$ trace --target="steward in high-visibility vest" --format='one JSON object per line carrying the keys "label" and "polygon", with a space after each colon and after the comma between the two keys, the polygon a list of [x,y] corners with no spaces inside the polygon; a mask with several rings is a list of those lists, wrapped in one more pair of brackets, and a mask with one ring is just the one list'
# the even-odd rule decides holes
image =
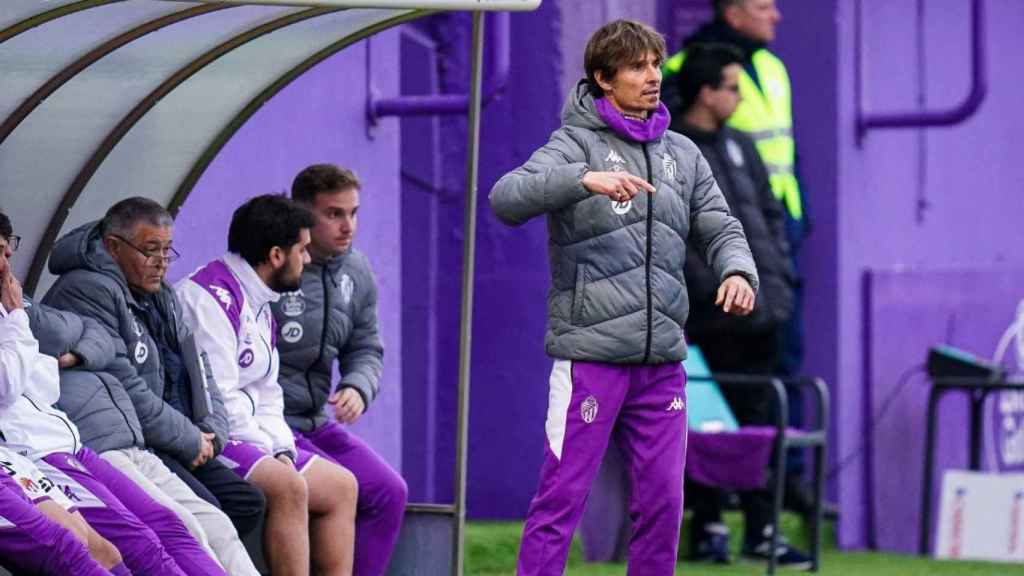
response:
{"label": "steward in high-visibility vest", "polygon": [[[786,216],[785,227],[798,277],[793,313],[787,325],[779,371],[783,374],[798,374],[803,363],[804,340],[802,314],[802,286],[797,257],[802,242],[809,231],[806,197],[801,190],[797,176],[796,150],[792,130],[791,86],[785,65],[765,47],[774,40],[776,26],[782,17],[775,0],[708,0],[715,11],[715,17],[683,42],[684,51],[667,59],[663,67],[662,99],[674,117],[682,114],[677,93],[678,73],[685,59],[685,47],[699,43],[731,45],[743,53],[743,70],[739,78],[739,89],[742,100],[727,125],[748,134],[755,141],[758,152],[767,168],[773,193],[785,207]],[[801,403],[794,393],[790,398],[790,423],[801,422]],[[799,478],[799,457],[795,451],[789,459],[787,478]]]}
{"label": "steward in high-visibility vest", "polygon": [[[684,46],[696,43],[720,43],[736,46],[744,53],[745,59],[739,85],[742,101],[728,122],[729,126],[746,133],[752,138],[767,169],[774,194],[783,204],[790,219],[802,230],[804,217],[804,202],[795,172],[796,152],[792,131],[791,87],[785,64],[761,44],[741,35],[719,18],[703,27],[685,41]],[[672,90],[677,82],[674,77],[681,69],[686,56],[685,48],[666,61],[663,67],[665,99],[674,115],[679,112],[672,104]],[[791,242],[798,244],[803,231],[791,235]]]}

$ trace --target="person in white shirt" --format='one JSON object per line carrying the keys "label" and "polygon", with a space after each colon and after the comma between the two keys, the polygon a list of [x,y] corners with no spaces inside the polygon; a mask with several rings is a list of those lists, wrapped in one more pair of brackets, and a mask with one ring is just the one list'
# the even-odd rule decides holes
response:
{"label": "person in white shirt", "polygon": [[195,334],[196,346],[207,354],[212,375],[224,399],[229,418],[229,440],[219,459],[262,490],[267,500],[267,517],[264,538],[265,554],[273,574],[306,574],[311,560],[317,574],[343,575],[352,574],[354,527],[358,487],[354,476],[347,470],[314,453],[296,447],[295,439],[283,416],[283,396],[278,381],[280,363],[275,340],[276,331],[270,304],[278,299],[281,292],[297,290],[303,267],[310,259],[306,250],[314,221],[311,213],[282,196],[267,195],[254,198],[235,210],[229,230],[228,253],[202,267],[175,286],[185,321]]}
{"label": "person in white shirt", "polygon": [[[64,392],[70,389],[90,390],[91,380],[107,382],[106,393],[113,394],[103,372],[114,359],[114,349],[109,337],[96,323],[25,299],[8,263],[18,242],[8,217],[0,211],[0,396],[0,469],[15,480],[35,503],[50,498],[85,523],[89,544],[101,550],[110,548],[123,564],[110,569],[113,574],[135,573],[157,576],[226,575],[219,564],[205,551],[173,512],[153,499],[123,471],[104,460],[92,448],[95,438],[83,434],[59,402],[68,400]],[[88,402],[92,411],[100,411],[105,402],[97,391]]]}

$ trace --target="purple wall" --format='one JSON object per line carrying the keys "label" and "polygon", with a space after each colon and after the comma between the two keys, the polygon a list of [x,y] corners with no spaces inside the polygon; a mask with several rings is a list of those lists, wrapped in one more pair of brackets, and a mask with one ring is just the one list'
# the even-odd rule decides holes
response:
{"label": "purple wall", "polygon": [[[864,482],[868,503],[861,508],[868,520],[865,539],[869,545],[907,553],[917,552],[917,523],[921,513],[920,498],[922,486],[928,388],[919,369],[930,343],[941,342],[990,356],[1003,330],[1013,317],[1018,303],[1024,293],[1024,266],[1001,269],[986,267],[975,268],[872,270],[864,284],[865,361],[864,398],[875,421],[867,423],[873,433],[860,435],[857,441],[868,456],[869,473]],[[936,472],[933,476],[932,520],[937,519],[942,470],[949,468],[967,469],[969,434],[966,394],[945,394],[939,406],[936,425]],[[995,443],[987,439],[982,463],[994,456]],[[937,541],[933,531],[930,542]]]}
{"label": "purple wall", "polygon": [[[273,98],[232,138],[203,175],[177,217],[175,242],[183,258],[171,268],[169,276],[174,281],[226,250],[227,229],[233,210],[247,199],[258,194],[287,191],[295,174],[309,163],[332,162],[353,168],[363,181],[360,227],[355,245],[367,254],[379,279],[380,326],[386,348],[384,378],[381,395],[353,429],[395,466],[401,466],[401,412],[402,406],[401,365],[402,354],[401,291],[401,228],[394,217],[401,208],[397,165],[399,138],[398,121],[388,120],[374,130],[372,139],[368,138],[365,119],[366,77],[366,42],[361,42],[322,62]],[[393,29],[372,38],[372,59],[391,63],[397,60],[398,32]],[[373,73],[373,84],[384,94],[398,94],[398,70],[393,66],[378,66]]]}
{"label": "purple wall", "polygon": [[[473,516],[521,518],[532,495],[543,452],[543,425],[549,364],[543,349],[547,279],[546,228],[541,220],[514,231],[499,223],[492,215],[485,195],[500,175],[521,163],[532,149],[542,144],[556,126],[561,99],[557,82],[535,82],[536,78],[556,78],[557,62],[551,58],[559,34],[555,6],[547,2],[536,12],[511,16],[513,47],[512,73],[504,96],[486,107],[482,117],[477,272],[470,424],[468,507]],[[411,268],[423,268],[412,260],[428,260],[435,263],[435,271],[422,270],[425,289],[437,295],[436,313],[421,330],[433,337],[425,343],[432,355],[425,377],[436,383],[433,447],[422,464],[435,483],[420,488],[411,483],[411,491],[438,501],[450,501],[454,450],[454,387],[457,380],[458,333],[464,191],[465,119],[450,117],[441,120],[440,176],[431,187],[406,176],[405,185],[409,197],[430,196],[425,205],[438,223],[428,236],[432,241],[407,250],[405,257]],[[465,92],[468,79],[468,17],[457,15],[430,19],[418,27],[438,44],[441,74],[438,82],[445,92]],[[420,147],[403,154],[403,161],[412,160],[417,166],[425,166]],[[423,135],[422,126],[402,134]],[[542,39],[534,42],[514,42],[525,37]]]}
{"label": "purple wall", "polygon": [[[913,322],[898,323],[886,337],[915,344],[916,352],[898,360],[874,359],[870,375],[864,372],[866,353],[861,342],[865,334],[862,283],[865,272],[906,267],[949,270],[971,279],[974,271],[1024,265],[1024,228],[1019,224],[1024,167],[1015,157],[1023,142],[1024,116],[1017,105],[1024,87],[1017,76],[1000,73],[1017,67],[1014,47],[1020,47],[1019,31],[1024,22],[1024,4],[1010,0],[989,0],[986,21],[990,84],[988,97],[978,114],[959,126],[948,128],[870,132],[861,149],[856,146],[854,130],[855,105],[854,60],[856,45],[853,2],[838,2],[839,79],[837,223],[839,329],[837,417],[839,459],[856,451],[864,434],[864,392],[879,384],[878,379],[893,381],[908,363],[923,360],[925,347],[937,340]],[[969,77],[969,2],[922,3],[920,17],[915,2],[898,3],[864,0],[863,41],[864,100],[869,111],[887,111],[948,107],[967,94]],[[841,543],[850,547],[873,543],[883,548],[909,551],[905,538],[874,529],[892,521],[880,513],[900,499],[877,500],[865,507],[863,462],[857,461],[840,473]],[[1004,317],[980,315],[973,327],[944,335],[984,356],[990,355],[1000,332],[1011,321],[1012,307]],[[908,449],[901,454],[886,452],[873,477],[883,483],[900,471],[895,462],[919,466],[920,454]],[[901,433],[885,434],[884,429],[873,436],[877,447],[903,442]],[[977,295],[996,297],[999,287],[982,282],[971,285]],[[968,317],[976,312],[968,303],[960,312]],[[962,419],[946,421],[945,426],[966,425]],[[880,511],[878,518],[867,515],[871,509]],[[946,312],[936,304],[935,314]]]}

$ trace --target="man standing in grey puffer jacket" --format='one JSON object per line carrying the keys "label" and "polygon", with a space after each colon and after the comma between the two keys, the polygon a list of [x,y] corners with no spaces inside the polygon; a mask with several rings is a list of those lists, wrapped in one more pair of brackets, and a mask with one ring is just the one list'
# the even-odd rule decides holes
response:
{"label": "man standing in grey puffer jacket", "polygon": [[549,293],[546,350],[553,358],[546,429],[548,441],[538,492],[529,509],[517,569],[518,576],[562,575],[571,539],[610,438],[620,447],[632,482],[633,535],[630,544],[628,573],[632,575],[657,576],[674,574],[681,518],[686,430],[685,377],[681,363],[687,356],[683,328],[689,311],[683,271],[688,241],[704,256],[721,283],[716,302],[726,312],[745,316],[752,311],[759,278],[740,223],[732,216],[704,158],[691,140],[667,130],[671,118],[659,98],[665,44],[660,35],[645,24],[619,19],[592,34],[583,57],[587,77],[572,90],[563,109],[561,128],[524,165],[501,178],[490,193],[491,206],[502,221],[517,226],[538,215],[547,215],[552,283]]}

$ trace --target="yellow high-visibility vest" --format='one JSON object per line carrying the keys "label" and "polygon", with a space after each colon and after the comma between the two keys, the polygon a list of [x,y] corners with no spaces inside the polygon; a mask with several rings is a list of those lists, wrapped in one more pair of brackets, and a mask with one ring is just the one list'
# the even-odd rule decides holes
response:
{"label": "yellow high-visibility vest", "polygon": [[[760,81],[760,89],[744,68],[739,77],[739,87],[742,100],[729,120],[728,125],[747,134],[752,138],[767,169],[774,194],[785,206],[790,216],[795,220],[802,220],[803,210],[799,186],[795,174],[795,145],[792,133],[792,114],[791,87],[787,71],[782,61],[766,49],[760,49],[752,54],[752,62]],[[679,73],[685,60],[685,52],[681,51],[667,60],[663,66],[664,77]]]}

